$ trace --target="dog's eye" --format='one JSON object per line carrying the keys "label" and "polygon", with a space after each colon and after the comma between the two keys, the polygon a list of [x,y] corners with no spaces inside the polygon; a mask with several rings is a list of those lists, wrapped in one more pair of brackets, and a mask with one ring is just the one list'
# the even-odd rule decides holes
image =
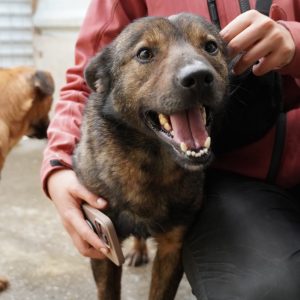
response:
{"label": "dog's eye", "polygon": [[209,41],[205,44],[204,48],[206,52],[212,55],[216,54],[218,51],[218,46],[216,42],[214,41]]}
{"label": "dog's eye", "polygon": [[148,62],[153,56],[153,51],[152,53],[151,49],[147,48],[142,48],[140,49],[139,49],[136,55],[136,57],[137,57],[139,61],[144,62]]}

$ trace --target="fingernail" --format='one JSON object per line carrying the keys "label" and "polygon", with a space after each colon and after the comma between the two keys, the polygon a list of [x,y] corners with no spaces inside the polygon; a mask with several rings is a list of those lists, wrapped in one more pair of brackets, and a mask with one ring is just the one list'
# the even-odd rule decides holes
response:
{"label": "fingernail", "polygon": [[228,30],[223,30],[219,32],[219,33],[221,37],[226,43],[227,44],[230,42],[228,34]]}
{"label": "fingernail", "polygon": [[226,33],[227,31],[223,29],[218,33],[220,34],[223,39],[224,35],[226,35]]}
{"label": "fingernail", "polygon": [[104,199],[100,198],[99,197],[96,201],[98,205],[102,207],[106,205],[107,203]]}
{"label": "fingernail", "polygon": [[107,255],[109,251],[108,250],[107,248],[100,248],[100,251],[105,255]]}

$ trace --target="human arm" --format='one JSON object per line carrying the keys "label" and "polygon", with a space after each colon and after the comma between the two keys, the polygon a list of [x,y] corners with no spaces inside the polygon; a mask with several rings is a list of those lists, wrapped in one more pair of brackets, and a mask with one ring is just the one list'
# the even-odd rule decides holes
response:
{"label": "human arm", "polygon": [[80,137],[80,128],[83,110],[90,91],[85,82],[83,74],[85,67],[90,59],[101,49],[110,42],[131,21],[146,14],[145,2],[132,0],[122,1],[112,0],[108,1],[92,0],[81,28],[75,48],[75,65],[67,70],[66,75],[66,85],[61,89],[60,98],[56,104],[54,117],[52,119],[48,131],[48,144],[45,150],[41,173],[43,186],[44,190],[48,196],[47,184],[49,175],[57,169],[68,168],[72,168],[72,155],[74,148]]}
{"label": "human arm", "polygon": [[[270,15],[274,23],[283,27],[288,31],[293,39],[295,46],[295,52],[293,57],[289,63],[278,70],[282,77],[283,96],[286,114],[286,124],[284,146],[277,178],[276,183],[285,187],[291,187],[299,183],[300,173],[300,161],[298,158],[296,150],[299,144],[299,121],[300,111],[299,107],[300,85],[300,71],[299,67],[300,63],[300,0],[273,0]],[[219,167],[249,176],[266,179],[270,165],[272,154],[275,135],[275,125],[264,137],[252,144],[237,150],[223,157],[219,161]],[[277,43],[273,42],[276,47],[282,46]],[[276,69],[276,65],[273,65],[274,69]]]}
{"label": "human arm", "polygon": [[[69,69],[66,74],[67,84],[61,89],[60,98],[56,105],[55,114],[48,130],[48,144],[45,150],[41,173],[43,186],[45,192],[53,201],[62,219],[63,224],[70,235],[75,245],[81,254],[91,257],[99,258],[104,257],[96,250],[103,247],[100,241],[88,227],[84,220],[80,207],[81,201],[86,201],[95,208],[102,208],[105,206],[104,199],[97,203],[98,195],[93,195],[86,190],[78,181],[72,168],[72,154],[76,144],[80,137],[80,127],[84,106],[88,97],[90,92],[84,80],[83,73],[85,67],[92,56],[107,44],[132,20],[146,14],[144,2],[135,0],[119,1],[114,0],[108,1],[92,0],[85,19],[80,31],[75,50],[75,66]],[[89,245],[91,245],[96,249],[91,249]]]}

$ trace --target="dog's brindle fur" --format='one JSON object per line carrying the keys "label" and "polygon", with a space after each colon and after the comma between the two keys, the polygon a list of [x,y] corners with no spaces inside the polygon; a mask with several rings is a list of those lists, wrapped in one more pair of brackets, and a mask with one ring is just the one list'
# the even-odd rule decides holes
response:
{"label": "dog's brindle fur", "polygon": [[[23,135],[27,135],[34,138],[46,138],[47,134],[47,129],[49,122],[49,113],[52,102],[52,97],[54,90],[54,82],[49,72],[37,70],[35,68],[22,66],[13,68],[0,68],[0,91],[1,89],[0,101],[0,175],[6,158],[11,149],[16,145]],[[0,292],[7,288],[9,284],[6,278],[0,276]]]}
{"label": "dog's brindle fur", "polygon": [[[181,250],[183,237],[195,214],[200,208],[202,200],[203,169],[209,160],[191,163],[180,155],[172,146],[158,138],[157,134],[145,124],[145,111],[152,111],[170,114],[202,104],[214,111],[222,104],[227,84],[228,73],[224,47],[216,29],[201,18],[190,14],[180,14],[169,18],[151,17],[140,19],[129,25],[113,42],[91,61],[86,71],[86,81],[93,91],[87,103],[82,128],[82,136],[74,156],[74,167],[81,182],[92,192],[108,200],[109,204],[106,214],[112,219],[121,240],[132,234],[139,237],[153,236],[158,243],[157,253],[154,260],[150,296],[151,300],[170,299],[174,297],[183,272],[181,261]],[[121,268],[107,260],[92,260],[92,267],[98,290],[99,299],[119,299]],[[196,66],[205,67],[213,77],[213,82],[204,88],[187,89],[178,84],[178,73],[196,62]],[[213,54],[208,52],[206,47],[212,39],[218,48]],[[150,55],[146,52],[144,58],[137,55],[144,49],[151,49]]]}

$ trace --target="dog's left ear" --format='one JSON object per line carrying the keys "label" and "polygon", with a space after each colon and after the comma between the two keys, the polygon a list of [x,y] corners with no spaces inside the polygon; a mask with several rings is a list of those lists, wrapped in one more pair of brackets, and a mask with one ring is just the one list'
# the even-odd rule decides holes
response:
{"label": "dog's left ear", "polygon": [[49,72],[37,70],[34,74],[33,77],[33,84],[38,93],[44,96],[51,96],[54,92],[54,90],[55,88],[53,79],[50,73]]}
{"label": "dog's left ear", "polygon": [[111,57],[111,49],[109,46],[105,48],[90,61],[85,70],[84,75],[86,82],[91,89],[96,92],[100,92],[101,93],[110,89],[111,77],[112,62]]}

